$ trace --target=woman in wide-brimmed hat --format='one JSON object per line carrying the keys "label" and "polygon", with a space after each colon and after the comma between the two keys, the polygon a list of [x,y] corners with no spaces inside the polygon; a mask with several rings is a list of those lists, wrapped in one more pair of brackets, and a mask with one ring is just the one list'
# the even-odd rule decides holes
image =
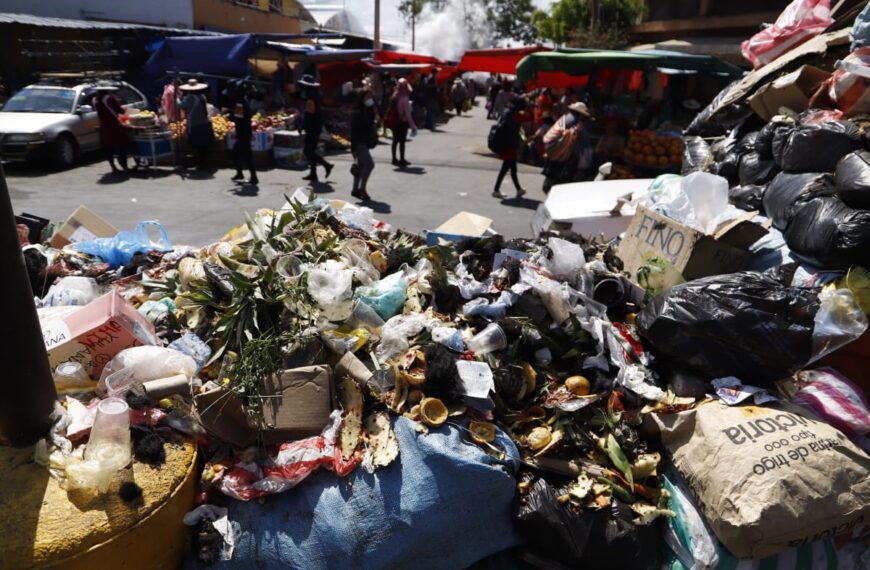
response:
{"label": "woman in wide-brimmed hat", "polygon": [[180,107],[184,113],[186,121],[187,142],[194,155],[195,166],[203,169],[206,150],[215,138],[208,112],[207,98],[205,92],[209,89],[208,85],[193,78],[178,87],[184,95]]}
{"label": "woman in wide-brimmed hat", "polygon": [[309,163],[310,173],[302,179],[318,183],[317,166],[323,166],[325,173],[325,178],[328,178],[334,166],[317,153],[317,147],[323,127],[322,107],[320,89],[320,85],[312,75],[305,74],[299,79],[298,84],[302,89],[303,93],[304,107],[303,125],[305,132],[303,153]]}
{"label": "woman in wide-brimmed hat", "polygon": [[100,145],[110,165],[113,172],[118,173],[119,169],[115,166],[114,159],[116,155],[121,170],[128,171],[127,150],[128,140],[125,128],[121,123],[120,118],[124,112],[124,108],[113,94],[119,88],[115,85],[107,82],[101,82],[96,85],[96,92],[92,99],[92,105],[99,118],[99,135]]}

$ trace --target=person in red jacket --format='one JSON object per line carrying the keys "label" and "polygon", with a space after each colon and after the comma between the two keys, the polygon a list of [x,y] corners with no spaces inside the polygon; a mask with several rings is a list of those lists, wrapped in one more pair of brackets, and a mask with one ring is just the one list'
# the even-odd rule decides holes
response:
{"label": "person in red jacket", "polygon": [[92,99],[92,105],[99,117],[99,135],[100,145],[114,173],[121,172],[114,164],[114,156],[118,155],[118,162],[121,170],[128,171],[127,158],[127,149],[128,141],[126,132],[120,118],[124,113],[124,108],[113,94],[119,87],[108,83],[101,83],[97,85],[96,92]]}
{"label": "person in red jacket", "polygon": [[528,106],[525,99],[521,97],[514,97],[510,102],[503,116],[500,120],[509,122],[510,128],[510,141],[506,149],[500,155],[502,163],[492,195],[500,200],[508,197],[501,192],[500,187],[505,176],[509,171],[516,190],[516,197],[520,198],[526,193],[519,181],[517,171],[517,162],[518,150],[521,144],[520,129],[522,124],[530,119],[526,110]]}

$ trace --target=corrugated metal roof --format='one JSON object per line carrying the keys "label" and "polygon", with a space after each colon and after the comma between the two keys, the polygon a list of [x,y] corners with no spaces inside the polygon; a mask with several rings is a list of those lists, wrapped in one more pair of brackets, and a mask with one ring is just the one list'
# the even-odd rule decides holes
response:
{"label": "corrugated metal roof", "polygon": [[12,13],[0,13],[0,24],[15,24],[72,29],[86,29],[91,30],[95,29],[112,30],[137,30],[144,29],[186,34],[205,35],[223,35],[218,33],[180,28],[172,28],[141,24],[68,19],[36,16],[28,14]]}

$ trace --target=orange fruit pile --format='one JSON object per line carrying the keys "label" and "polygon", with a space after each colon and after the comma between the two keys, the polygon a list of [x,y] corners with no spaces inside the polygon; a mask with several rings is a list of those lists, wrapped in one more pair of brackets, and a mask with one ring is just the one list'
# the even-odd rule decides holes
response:
{"label": "orange fruit pile", "polygon": [[639,165],[654,168],[666,168],[681,164],[683,145],[682,140],[677,137],[667,137],[657,136],[655,132],[650,130],[631,131],[624,156],[627,161]]}

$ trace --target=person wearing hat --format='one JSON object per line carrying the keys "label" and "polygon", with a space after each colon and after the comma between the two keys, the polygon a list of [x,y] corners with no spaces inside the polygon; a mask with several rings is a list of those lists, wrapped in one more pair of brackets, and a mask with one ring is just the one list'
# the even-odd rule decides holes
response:
{"label": "person wearing hat", "polygon": [[250,97],[245,80],[233,80],[229,87],[231,118],[234,124],[236,137],[233,147],[233,154],[236,170],[236,174],[232,177],[233,181],[244,181],[243,163],[251,173],[247,184],[254,185],[259,184],[255,168],[252,150],[252,138],[253,134],[251,125],[252,113]]}
{"label": "person wearing hat", "polygon": [[[391,152],[393,165],[403,168],[411,164],[405,160],[405,147],[409,128],[416,137],[417,127],[414,121],[410,97],[413,90],[406,78],[399,78],[385,118],[385,124],[388,115],[395,112],[396,120],[396,126],[392,130],[392,141]],[[397,161],[397,149],[400,153]]]}
{"label": "person wearing hat", "polygon": [[468,91],[463,81],[459,78],[454,80],[453,86],[451,91],[451,95],[457,116],[461,116],[462,111],[468,96]]}
{"label": "person wearing hat", "polygon": [[[113,94],[119,87],[107,82],[102,82],[97,84],[95,93],[92,99],[92,105],[99,118],[99,136],[100,146],[110,165],[113,173],[117,173],[121,171],[128,171],[127,158],[127,149],[128,143],[126,131],[120,119],[124,112],[124,108]],[[115,166],[114,159],[117,154],[119,168]]]}
{"label": "person wearing hat", "polygon": [[331,173],[333,166],[317,153],[317,147],[323,127],[322,106],[320,95],[320,85],[311,74],[304,74],[297,83],[302,88],[304,105],[303,125],[305,132],[303,153],[309,163],[310,173],[302,179],[318,183],[317,166],[322,165],[325,171],[325,178],[328,178]]}
{"label": "person wearing hat", "polygon": [[591,115],[585,103],[575,102],[568,105],[567,111],[549,130],[544,136],[543,140],[546,156],[543,172],[545,179],[543,190],[547,194],[554,183],[571,181],[576,171],[584,121],[591,120]]}
{"label": "person wearing hat", "polygon": [[209,88],[207,84],[200,82],[196,78],[192,78],[180,86],[183,96],[180,107],[184,114],[186,121],[186,130],[188,147],[193,151],[196,168],[200,169],[204,167],[205,153],[214,139],[214,135],[208,112],[208,105],[205,91]]}
{"label": "person wearing hat", "polygon": [[529,118],[527,111],[528,104],[524,98],[518,96],[511,99],[504,114],[499,120],[499,125],[505,124],[507,129],[507,144],[505,150],[498,155],[502,161],[502,165],[498,175],[492,195],[497,198],[503,199],[508,197],[500,192],[500,187],[505,176],[509,171],[516,191],[516,198],[521,198],[526,192],[522,187],[518,179],[517,164],[518,150],[521,144],[520,128]]}

